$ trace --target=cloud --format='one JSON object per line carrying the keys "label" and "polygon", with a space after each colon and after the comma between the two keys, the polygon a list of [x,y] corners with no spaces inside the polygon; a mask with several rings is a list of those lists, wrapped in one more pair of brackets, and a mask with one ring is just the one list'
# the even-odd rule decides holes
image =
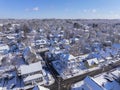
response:
{"label": "cloud", "polygon": [[29,9],[31,8],[26,8],[25,11],[39,11],[40,10],[39,7],[35,7],[33,8]]}
{"label": "cloud", "polygon": [[83,12],[86,13],[96,13],[98,11],[95,9],[84,9]]}
{"label": "cloud", "polygon": [[39,7],[35,7],[31,10],[35,11],[39,11]]}

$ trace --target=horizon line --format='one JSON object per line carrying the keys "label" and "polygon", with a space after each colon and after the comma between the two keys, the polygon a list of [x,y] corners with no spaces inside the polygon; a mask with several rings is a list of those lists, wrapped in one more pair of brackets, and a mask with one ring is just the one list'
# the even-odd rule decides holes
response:
{"label": "horizon line", "polygon": [[43,20],[46,19],[50,20],[51,19],[58,19],[63,20],[63,19],[67,20],[71,19],[72,20],[79,20],[77,19],[84,20],[120,20],[120,18],[0,18],[0,20],[3,19],[18,19],[18,20],[22,19],[20,20],[24,19],[28,20],[37,19]]}

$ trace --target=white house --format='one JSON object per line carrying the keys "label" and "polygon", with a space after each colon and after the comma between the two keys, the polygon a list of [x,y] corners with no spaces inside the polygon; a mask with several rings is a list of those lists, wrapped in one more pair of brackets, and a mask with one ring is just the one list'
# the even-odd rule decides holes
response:
{"label": "white house", "polygon": [[45,48],[47,44],[47,41],[44,39],[39,39],[41,40],[36,40],[35,42],[35,46],[38,46],[40,48]]}
{"label": "white house", "polygon": [[25,87],[31,88],[29,87],[36,85],[36,83],[39,85],[41,85],[45,83],[44,77],[45,75],[44,71],[43,73],[41,62],[40,61],[38,62],[27,65],[21,65],[18,69],[18,75],[22,77],[23,79],[23,80]]}
{"label": "white house", "polygon": [[94,58],[92,59],[88,59],[87,62],[89,66],[92,66],[99,63],[97,59],[98,58]]}

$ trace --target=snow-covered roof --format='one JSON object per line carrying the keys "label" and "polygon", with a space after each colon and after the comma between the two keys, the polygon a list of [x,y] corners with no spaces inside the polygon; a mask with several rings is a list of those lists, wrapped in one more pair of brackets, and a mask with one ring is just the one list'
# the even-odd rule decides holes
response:
{"label": "snow-covered roof", "polygon": [[61,34],[58,34],[58,37],[63,37],[65,35]]}
{"label": "snow-covered roof", "polygon": [[43,29],[39,29],[40,32],[43,32],[45,30]]}
{"label": "snow-covered roof", "polygon": [[36,86],[31,90],[49,90],[49,89],[42,86],[38,86],[40,85]]}
{"label": "snow-covered roof", "polygon": [[12,24],[13,28],[15,26],[20,26],[20,24]]}
{"label": "snow-covered roof", "polygon": [[112,78],[114,78],[114,74],[118,75],[118,73],[119,71],[120,73],[119,68],[118,69],[110,71],[110,73],[104,73],[97,75],[93,77],[88,76],[82,81],[76,83],[72,85],[72,90],[83,90],[81,89],[87,90],[91,90],[89,89],[94,90],[119,90],[120,89],[120,85],[119,84],[116,80],[118,79],[117,77],[115,81],[115,79]]}
{"label": "snow-covered roof", "polygon": [[105,61],[105,60],[101,58],[97,60],[100,62],[101,63]]}
{"label": "snow-covered roof", "polygon": [[[100,75],[93,78],[93,81],[103,88],[102,90],[119,90],[120,86],[118,82],[117,83],[114,79],[112,79],[111,75],[112,74],[110,74],[102,73],[104,74],[100,74]],[[106,80],[109,79],[111,80],[111,79],[113,80],[111,81]],[[99,89],[94,89],[97,90]],[[106,78],[107,78],[107,79],[106,79]]]}
{"label": "snow-covered roof", "polygon": [[5,24],[0,24],[0,26],[3,26]]}
{"label": "snow-covered roof", "polygon": [[112,84],[116,82],[112,81],[114,82],[109,82],[106,78],[105,80],[104,74],[101,75],[94,78],[88,77],[87,76],[84,80],[84,82],[88,84],[87,85],[91,87],[92,89],[93,90],[115,90],[117,89],[113,89],[113,85],[115,84]]}
{"label": "snow-covered roof", "polygon": [[65,40],[65,44],[70,44],[68,39],[63,39]]}
{"label": "snow-covered roof", "polygon": [[0,87],[0,90],[7,90],[7,87]]}
{"label": "snow-covered roof", "polygon": [[35,41],[36,45],[40,45],[47,44],[47,41],[43,39],[39,40],[37,40]]}
{"label": "snow-covered roof", "polygon": [[57,54],[63,53],[63,50],[55,50],[54,53]]}
{"label": "snow-covered roof", "polygon": [[0,44],[0,52],[1,54],[5,54],[8,53],[9,49],[9,46],[5,44]]}
{"label": "snow-covered roof", "polygon": [[97,84],[91,77],[87,76],[84,80],[85,83],[90,86],[92,90],[103,90],[102,87]]}
{"label": "snow-covered roof", "polygon": [[21,75],[29,74],[35,72],[43,70],[42,69],[41,62],[39,61],[40,62],[33,63],[29,65],[21,65],[18,70],[20,70]]}
{"label": "snow-covered roof", "polygon": [[3,50],[9,50],[9,46],[5,44],[0,44],[0,51]]}
{"label": "snow-covered roof", "polygon": [[70,54],[61,54],[60,57],[65,60],[71,60],[76,58],[72,55]]}
{"label": "snow-covered roof", "polygon": [[25,58],[29,57],[31,53],[36,53],[33,51],[35,50],[30,47],[26,47],[23,52],[23,54],[24,58]]}
{"label": "snow-covered roof", "polygon": [[110,73],[116,77],[114,78],[119,78],[120,76],[120,68],[117,68],[117,70],[115,70],[112,72]]}
{"label": "snow-covered roof", "polygon": [[31,47],[28,47],[24,49],[23,54],[24,56],[28,54],[29,51],[30,53]]}
{"label": "snow-covered roof", "polygon": [[86,54],[78,56],[79,57],[82,59],[86,59],[84,58],[88,57],[89,54]]}
{"label": "snow-covered roof", "polygon": [[91,59],[87,60],[87,61],[90,67],[91,66],[94,64],[98,64],[98,62],[97,58],[95,58]]}
{"label": "snow-covered roof", "polygon": [[113,44],[112,47],[119,49],[120,49],[120,44]]}
{"label": "snow-covered roof", "polygon": [[28,76],[22,80],[25,82],[33,80],[38,79],[44,76],[41,74],[34,74],[36,75],[32,75]]}
{"label": "snow-covered roof", "polygon": [[9,39],[15,39],[15,37],[14,36],[10,36],[10,35],[6,37]]}

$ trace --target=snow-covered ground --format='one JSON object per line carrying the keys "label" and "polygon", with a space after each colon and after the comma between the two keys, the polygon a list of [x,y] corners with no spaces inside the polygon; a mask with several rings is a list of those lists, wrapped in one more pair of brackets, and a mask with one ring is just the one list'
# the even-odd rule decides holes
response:
{"label": "snow-covered ground", "polygon": [[49,71],[44,69],[43,69],[45,73],[44,80],[45,78],[45,84],[43,85],[47,86],[52,85],[55,81],[53,77]]}

